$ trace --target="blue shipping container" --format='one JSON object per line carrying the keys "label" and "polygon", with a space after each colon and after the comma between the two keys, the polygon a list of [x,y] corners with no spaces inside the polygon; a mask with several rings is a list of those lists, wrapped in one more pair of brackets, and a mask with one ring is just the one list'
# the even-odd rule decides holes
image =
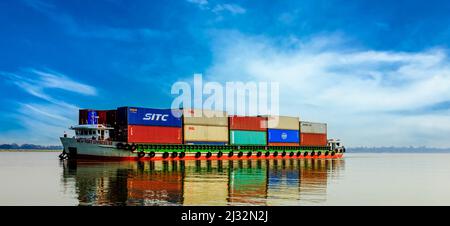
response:
{"label": "blue shipping container", "polygon": [[272,142],[289,143],[298,143],[299,141],[299,131],[297,130],[292,130],[272,129],[268,129],[268,142]]}
{"label": "blue shipping container", "polygon": [[130,107],[126,107],[126,119],[128,125],[142,125],[155,126],[178,127],[182,127],[181,111],[176,110],[176,114],[174,115],[171,109],[156,109],[146,108]]}
{"label": "blue shipping container", "polygon": [[87,124],[98,124],[98,116],[97,111],[95,111],[89,110],[87,114]]}

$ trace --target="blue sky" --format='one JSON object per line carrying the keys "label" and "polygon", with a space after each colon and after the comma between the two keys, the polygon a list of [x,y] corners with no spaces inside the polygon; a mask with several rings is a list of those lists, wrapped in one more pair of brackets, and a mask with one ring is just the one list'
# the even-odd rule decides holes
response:
{"label": "blue sky", "polygon": [[422,145],[442,147],[450,147],[450,71],[448,54],[450,31],[450,3],[443,1],[334,1],[330,0],[284,1],[225,1],[203,0],[171,1],[141,1],[109,0],[87,1],[10,0],[0,2],[0,143],[58,144],[58,136],[77,119],[77,108],[111,108],[128,105],[168,108],[174,96],[170,95],[170,86],[177,81],[190,81],[193,73],[202,73],[207,80],[222,82],[230,80],[275,81],[280,83],[282,113],[300,116],[304,120],[328,122],[330,136],[342,138],[349,146],[397,146]]}

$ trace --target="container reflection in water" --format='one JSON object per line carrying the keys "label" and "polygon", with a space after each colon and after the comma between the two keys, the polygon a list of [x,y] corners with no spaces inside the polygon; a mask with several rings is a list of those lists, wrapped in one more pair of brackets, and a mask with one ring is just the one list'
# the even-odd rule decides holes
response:
{"label": "container reflection in water", "polygon": [[266,205],[267,191],[267,171],[261,160],[257,161],[241,161],[243,160],[235,162],[237,166],[235,166],[230,169],[229,178],[230,183],[229,190],[229,202],[238,205]]}
{"label": "container reflection in water", "polygon": [[228,189],[228,182],[227,171],[223,170],[223,161],[188,161],[185,169],[184,186],[184,198],[183,205],[227,205]]}
{"label": "container reflection in water", "polygon": [[[326,201],[326,192],[327,186],[328,176],[327,172],[332,164],[332,161],[326,161],[320,160],[314,161],[306,160],[300,163],[302,164],[300,174],[301,179],[300,190],[299,194],[301,199],[310,203],[320,203]],[[333,162],[340,162],[338,160]]]}
{"label": "container reflection in water", "polygon": [[273,164],[268,167],[268,205],[300,205],[300,199],[299,195],[300,191],[300,182],[299,171],[298,167],[295,167],[295,164],[298,164],[298,161],[290,160],[276,160],[272,161]]}
{"label": "container reflection in water", "polygon": [[312,204],[316,205],[326,201],[327,184],[330,178],[338,177],[344,165],[344,160],[285,159],[287,160],[273,160],[181,161],[107,162],[87,162],[65,161],[63,165],[64,169],[63,180],[64,189],[75,190],[79,205],[305,205]]}
{"label": "container reflection in water", "polygon": [[127,204],[150,205],[171,205],[180,203],[182,200],[183,185],[182,172],[175,169],[178,167],[177,162],[173,162],[170,166],[168,162],[152,162],[152,164],[144,165],[144,169],[136,172],[132,172],[127,182],[128,196]]}

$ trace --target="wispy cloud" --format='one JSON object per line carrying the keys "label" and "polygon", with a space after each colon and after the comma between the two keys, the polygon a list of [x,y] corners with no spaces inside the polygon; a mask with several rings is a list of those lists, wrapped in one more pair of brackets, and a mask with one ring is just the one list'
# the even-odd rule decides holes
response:
{"label": "wispy cloud", "polygon": [[[219,34],[219,40],[214,47],[215,63],[206,73],[211,80],[227,81],[232,80],[275,81],[280,83],[281,95],[281,111],[286,114],[299,115],[305,120],[328,122],[331,135],[343,138],[350,145],[413,145],[450,146],[450,142],[442,138],[441,134],[450,134],[450,123],[442,123],[450,121],[449,109],[432,109],[435,105],[450,101],[450,61],[446,50],[438,48],[415,52],[381,51],[355,48],[343,38],[331,35],[312,38],[308,41],[296,41],[263,37],[250,37],[237,33]],[[409,111],[402,115],[401,111]]]}
{"label": "wispy cloud", "polygon": [[237,4],[233,4],[229,3],[225,4],[217,4],[211,3],[206,0],[187,0],[187,2],[197,5],[201,10],[205,10],[218,14],[225,12],[228,12],[234,15],[238,14],[242,14],[246,13],[246,9],[241,6]]}
{"label": "wispy cloud", "polygon": [[53,9],[55,6],[47,2],[46,2],[39,0],[22,0],[24,3],[33,8],[40,11],[47,11]]}
{"label": "wispy cloud", "polygon": [[85,95],[95,95],[98,93],[94,87],[75,81],[64,75],[57,72],[51,71],[43,71],[31,68],[27,68],[29,69],[24,69],[17,73],[13,73],[0,71],[0,75],[7,79],[19,87],[24,91],[34,96],[50,102],[56,102],[55,99],[48,95],[44,90],[51,89],[59,89]]}
{"label": "wispy cloud", "polygon": [[83,38],[108,39],[118,41],[129,42],[144,41],[149,39],[162,38],[166,38],[170,36],[170,32],[153,29],[145,27],[141,28],[129,29],[130,28],[112,27],[93,23],[89,26],[81,26],[73,16],[60,10],[54,5],[45,2],[41,0],[22,0],[25,4],[46,16],[58,24],[66,32],[71,35]]}
{"label": "wispy cloud", "polygon": [[200,7],[207,6],[209,2],[207,1],[209,0],[187,0],[187,2],[195,4],[199,6]]}
{"label": "wispy cloud", "polygon": [[224,12],[222,11],[227,11],[233,14],[242,14],[246,13],[246,9],[236,4],[217,4],[212,10],[212,12],[217,13]]}
{"label": "wispy cloud", "polygon": [[46,72],[34,69],[28,69],[28,71],[35,74],[40,76],[40,79],[36,82],[40,87],[45,88],[55,88],[82,94],[87,95],[95,95],[98,93],[94,87],[75,81],[64,75],[57,72],[52,71]]}
{"label": "wispy cloud", "polygon": [[17,108],[11,108],[17,111],[8,113],[23,127],[19,130],[11,131],[2,131],[1,142],[16,142],[21,141],[32,142],[40,144],[57,144],[57,138],[66,130],[69,125],[76,123],[78,106],[69,102],[70,100],[64,99],[65,95],[59,96],[52,94],[51,90],[62,90],[67,92],[89,96],[93,96],[97,95],[97,90],[93,87],[83,83],[76,81],[61,73],[51,70],[39,70],[31,68],[24,69],[14,73],[0,71],[0,77],[11,84],[14,84],[19,90],[29,94],[38,100],[13,100],[17,103]]}

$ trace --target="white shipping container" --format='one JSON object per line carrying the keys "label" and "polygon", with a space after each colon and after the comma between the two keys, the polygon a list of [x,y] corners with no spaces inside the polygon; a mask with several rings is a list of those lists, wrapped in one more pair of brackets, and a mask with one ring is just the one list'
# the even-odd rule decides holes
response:
{"label": "white shipping container", "polygon": [[216,111],[201,109],[183,109],[183,113],[184,119],[183,123],[186,125],[202,125],[223,126],[228,126],[228,116],[226,112],[222,111]]}
{"label": "white shipping container", "polygon": [[300,121],[300,132],[303,133],[310,133],[323,134],[327,134],[327,124],[325,123],[307,122],[302,121],[301,123]]}
{"label": "white shipping container", "polygon": [[184,140],[187,141],[210,142],[228,142],[229,138],[228,129],[228,127],[222,126],[212,126],[190,125],[185,125],[184,128]]}
{"label": "white shipping container", "polygon": [[299,117],[283,116],[267,116],[268,118],[268,128],[271,129],[276,129],[295,130],[299,130]]}

